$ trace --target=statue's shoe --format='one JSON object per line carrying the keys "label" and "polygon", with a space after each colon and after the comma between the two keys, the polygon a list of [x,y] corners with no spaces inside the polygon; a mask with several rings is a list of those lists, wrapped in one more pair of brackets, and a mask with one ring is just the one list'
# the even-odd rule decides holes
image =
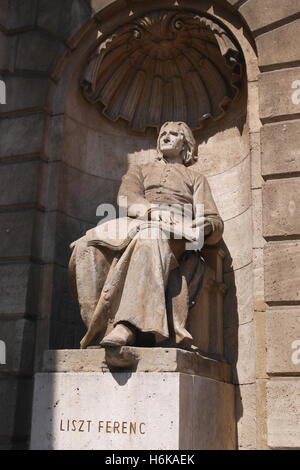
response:
{"label": "statue's shoe", "polygon": [[118,347],[128,345],[133,345],[135,340],[135,335],[133,331],[129,328],[126,326],[122,324],[117,324],[115,328],[108,335],[104,337],[100,344],[103,347]]}

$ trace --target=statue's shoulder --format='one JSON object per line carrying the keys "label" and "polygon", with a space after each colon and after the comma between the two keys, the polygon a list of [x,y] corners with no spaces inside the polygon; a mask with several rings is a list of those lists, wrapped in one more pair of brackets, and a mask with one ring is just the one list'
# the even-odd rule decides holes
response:
{"label": "statue's shoulder", "polygon": [[206,176],[201,172],[201,170],[197,164],[193,164],[193,165],[187,167],[187,170],[190,176],[193,180],[195,182],[200,182],[206,180]]}

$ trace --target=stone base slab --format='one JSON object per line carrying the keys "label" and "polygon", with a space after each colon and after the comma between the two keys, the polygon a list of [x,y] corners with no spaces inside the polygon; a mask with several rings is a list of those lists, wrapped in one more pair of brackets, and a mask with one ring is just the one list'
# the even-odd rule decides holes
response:
{"label": "stone base slab", "polygon": [[128,370],[136,372],[178,372],[206,377],[231,384],[232,377],[230,364],[205,357],[198,353],[175,348],[145,348],[129,347],[124,347],[118,348],[75,350],[50,350],[45,352],[43,372],[93,372],[124,371]]}
{"label": "stone base slab", "polygon": [[195,375],[171,372],[45,372],[36,374],[35,383],[32,426],[31,449],[66,450],[70,449],[91,450],[160,450],[235,449],[236,439],[234,403],[234,386],[220,381]]}

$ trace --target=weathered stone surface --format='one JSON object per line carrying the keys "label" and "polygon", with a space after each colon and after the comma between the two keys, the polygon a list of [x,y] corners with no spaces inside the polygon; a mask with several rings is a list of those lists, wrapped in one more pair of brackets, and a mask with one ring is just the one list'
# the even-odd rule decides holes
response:
{"label": "weathered stone surface", "polygon": [[208,179],[214,198],[223,221],[226,221],[243,213],[251,206],[251,195],[250,186],[251,182],[250,159],[248,156],[243,162],[224,173],[213,176]]}
{"label": "weathered stone surface", "polygon": [[[6,75],[5,79],[7,94],[7,101],[6,105],[1,105],[0,112],[8,112],[30,108],[45,108],[49,83],[47,79],[42,77],[35,78],[20,76],[14,76]],[[39,135],[39,122],[30,124],[35,130],[32,134],[31,138],[36,141],[36,135]],[[42,115],[37,115],[36,119],[40,119],[42,122]],[[30,144],[31,140],[27,140],[26,144]],[[22,122],[26,122],[25,117]],[[34,119],[33,115],[30,119]]]}
{"label": "weathered stone surface", "polygon": [[0,416],[0,433],[1,437],[20,439],[29,437],[31,413],[32,387],[32,379],[20,379],[12,377],[4,377],[0,377],[0,402],[6,405],[1,407]]}
{"label": "weathered stone surface", "polygon": [[259,85],[257,80],[248,83],[248,101],[249,99],[248,113],[249,129],[251,133],[255,133],[260,131],[262,125],[259,116],[259,108],[260,104],[259,91]]}
{"label": "weathered stone surface", "polygon": [[[0,30],[0,70],[3,70],[8,69],[8,50],[9,40],[8,36],[3,33]],[[6,80],[4,79],[6,78],[1,76],[1,80]]]}
{"label": "weathered stone surface", "polygon": [[3,0],[1,4],[0,19],[0,23],[6,30],[8,21],[9,3],[9,0]]}
{"label": "weathered stone surface", "polygon": [[48,73],[50,74],[59,58],[65,50],[65,46],[58,40],[51,36],[49,36],[42,32],[30,31],[19,34],[19,38],[16,56],[15,69],[18,71],[31,71]]}
{"label": "weathered stone surface", "polygon": [[[264,301],[264,251],[261,247],[253,250],[253,299],[255,304],[261,305]],[[257,309],[257,305],[255,305],[256,311]],[[261,310],[261,307],[258,308]]]}
{"label": "weathered stone surface", "polygon": [[253,266],[252,263],[236,271],[233,271],[224,275],[224,281],[228,288],[224,298],[224,327],[230,327],[237,326],[240,324],[245,324],[253,319],[253,311],[254,307],[253,302]]}
{"label": "weathered stone surface", "polygon": [[248,450],[257,450],[256,443],[256,384],[247,384],[247,385],[236,386],[236,414],[237,424],[238,446],[239,449]]}
{"label": "weathered stone surface", "polygon": [[300,86],[293,88],[292,86],[299,78],[300,68],[294,68],[277,71],[269,72],[261,74],[259,81],[260,107],[260,118],[269,120],[276,117],[297,114],[300,112],[300,104],[298,104],[298,95],[296,96],[297,100],[293,99],[294,94]]}
{"label": "weathered stone surface", "polygon": [[300,448],[299,428],[300,426],[300,378],[273,379],[268,382],[267,387],[268,426],[268,444],[272,449],[281,448],[287,449]]}
{"label": "weathered stone surface", "polygon": [[14,30],[21,28],[32,27],[35,25],[37,9],[38,0],[13,0],[9,1],[8,14],[7,29]]}
{"label": "weathered stone surface", "polygon": [[26,306],[27,290],[29,279],[30,264],[0,264],[0,273],[2,281],[0,287],[0,311],[4,314],[18,314],[27,312]]}
{"label": "weathered stone surface", "polygon": [[[299,60],[300,34],[300,19],[293,22],[266,33],[258,37],[256,41],[258,47],[259,65],[264,66],[288,63]],[[289,43],[289,47],[285,46]]]}
{"label": "weathered stone surface", "polygon": [[291,375],[296,373],[300,374],[300,310],[290,307],[285,307],[284,309],[276,310],[270,310],[266,312],[266,328],[267,364],[267,372],[270,374],[287,374]]}
{"label": "weathered stone surface", "polygon": [[[58,263],[62,265],[67,266],[69,261],[71,251],[70,249],[70,245],[74,240],[84,236],[87,230],[94,228],[95,224],[91,224],[82,220],[72,217],[67,216],[64,213],[58,212],[56,218],[56,227],[55,258]],[[45,252],[46,257],[48,257],[47,253]],[[51,242],[51,239],[48,240]]]}
{"label": "weathered stone surface", "polygon": [[22,162],[14,164],[1,164],[0,183],[2,189],[0,195],[0,205],[29,204],[35,203],[37,199],[37,188],[40,165],[40,161],[33,161],[29,162]]}
{"label": "weathered stone surface", "polygon": [[17,320],[11,319],[13,320],[0,320],[0,339],[6,343],[6,364],[0,364],[0,373],[8,373],[15,374],[19,373],[24,374],[29,374],[33,372],[34,344],[35,340],[34,335],[34,322],[23,319]]}
{"label": "weathered stone surface", "polygon": [[[261,164],[261,142],[260,133],[256,132],[257,133],[251,133],[250,136],[251,159],[251,185],[252,189],[261,188],[263,183]],[[263,128],[264,129],[265,125]]]}
{"label": "weathered stone surface", "polygon": [[296,172],[300,172],[300,120],[298,120],[283,123],[266,125],[261,129],[262,147],[262,175],[269,175]]}
{"label": "weathered stone surface", "polygon": [[89,21],[91,17],[91,9],[88,4],[89,3],[82,0],[64,0],[64,3],[59,0],[51,0],[50,4],[47,0],[39,0],[37,25],[60,36],[69,39],[72,35]]}
{"label": "weathered stone surface", "polygon": [[300,234],[300,206],[299,181],[296,177],[295,179],[268,181],[263,188],[263,233],[265,237],[280,236],[291,236]]}
{"label": "weathered stone surface", "polygon": [[59,208],[67,214],[74,217],[93,224],[99,220],[96,216],[97,207],[101,204],[116,204],[117,193],[120,185],[120,181],[109,180],[84,173],[78,170],[64,165],[61,172],[61,181],[64,187],[64,191],[60,191]]}
{"label": "weathered stone surface", "polygon": [[[1,136],[0,149],[0,157],[5,157],[23,155],[42,152],[42,150],[44,131],[44,116],[41,112],[36,114],[19,117],[10,117],[1,120],[0,127]],[[28,137],[30,134],[30,140]]]}
{"label": "weathered stone surface", "polygon": [[35,214],[35,211],[29,210],[31,211],[6,213],[8,212],[0,213],[0,258],[4,258],[20,256],[31,256],[31,251],[33,230]]}
{"label": "weathered stone surface", "polygon": [[256,351],[254,323],[250,322],[238,326],[234,326],[224,329],[224,340],[225,358],[233,366],[233,383],[238,384],[247,384],[255,382],[255,349]]}
{"label": "weathered stone surface", "polygon": [[227,221],[225,225],[223,238],[224,242],[223,246],[226,253],[224,264],[224,270],[227,272],[241,268],[251,263],[252,259],[252,230],[253,232],[252,223],[252,209],[250,208],[239,216]]}
{"label": "weathered stone surface", "polygon": [[268,381],[264,379],[258,379],[256,383],[256,401],[257,405],[256,422],[256,449],[263,450],[269,450],[267,443],[267,416],[266,397],[267,393],[266,392],[266,386]]}
{"label": "weathered stone surface", "polygon": [[[64,149],[65,157],[70,165],[91,175],[108,178],[119,182],[126,172],[129,164],[144,163],[150,160],[150,152],[149,148],[153,147],[153,143],[148,138],[136,136],[132,139],[125,139],[123,135],[115,135],[104,133],[100,130],[92,129],[82,125],[67,117],[65,124],[65,132],[66,144]],[[113,139],[114,145],[111,145]]]}
{"label": "weathered stone surface", "polygon": [[[234,386],[202,377],[176,373],[112,373],[91,372],[87,373],[45,373],[37,374],[35,380],[35,393],[32,426],[31,449],[132,449],[235,449],[234,394]],[[84,420],[85,429],[73,431],[68,426],[68,420]],[[217,408],[218,412],[211,420],[211,412]],[[106,398],[109,389],[109,400]]]}
{"label": "weathered stone surface", "polygon": [[263,232],[262,228],[263,220],[263,211],[262,190],[260,189],[252,189],[252,202],[253,224],[253,248],[258,249],[256,248],[261,248],[265,245],[265,241],[263,237]]}
{"label": "weathered stone surface", "polygon": [[264,249],[265,277],[265,297],[267,302],[273,302],[300,301],[300,242],[278,242],[276,243],[269,243]]}
{"label": "weathered stone surface", "polygon": [[266,311],[255,311],[255,324],[256,346],[256,378],[260,380],[267,379],[268,377],[266,371],[266,331],[265,333],[266,327],[265,325],[266,321]]}
{"label": "weathered stone surface", "polygon": [[[249,154],[249,138],[247,126],[244,126],[242,134],[237,126],[228,125],[225,118],[225,122],[221,121],[218,127],[210,131],[207,136],[204,129],[201,133],[200,131],[198,146],[198,163],[202,171],[208,176],[218,175],[227,171],[229,171],[242,162]],[[237,121],[243,118],[236,117]]]}
{"label": "weathered stone surface", "polygon": [[[266,26],[289,17],[300,12],[300,4],[299,0],[286,0],[283,2],[279,0],[248,0],[239,9],[240,14],[244,17],[252,31],[255,31]],[[238,3],[238,0],[232,0],[231,4]]]}
{"label": "weathered stone surface", "polygon": [[[66,137],[64,122],[65,123],[65,115],[60,115],[58,116],[53,116],[49,117],[46,121],[45,149],[45,153],[48,161],[55,162],[59,161],[63,159],[64,145]],[[75,141],[75,134],[74,139]]]}
{"label": "weathered stone surface", "polygon": [[[43,372],[96,372],[100,371],[104,372],[115,367],[121,369],[127,365],[122,362],[128,357],[128,368],[133,368],[137,372],[179,372],[189,374],[202,376],[226,382],[230,382],[231,378],[231,370],[228,364],[219,362],[196,353],[174,348],[141,348],[126,346],[121,348],[103,349],[69,350],[45,351]],[[129,354],[132,354],[132,365],[130,362]]]}
{"label": "weathered stone surface", "polygon": [[96,12],[100,11],[110,5],[114,3],[114,0],[91,0],[91,5],[94,11]]}

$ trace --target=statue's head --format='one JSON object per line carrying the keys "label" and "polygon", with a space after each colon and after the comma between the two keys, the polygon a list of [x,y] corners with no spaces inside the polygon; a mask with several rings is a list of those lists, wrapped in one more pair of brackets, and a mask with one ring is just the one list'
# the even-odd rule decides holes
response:
{"label": "statue's head", "polygon": [[164,157],[171,159],[180,156],[182,157],[182,161],[184,165],[188,166],[194,163],[197,159],[196,152],[197,148],[195,139],[191,130],[187,124],[183,122],[166,122],[161,128],[159,134],[157,144],[158,159],[162,159]]}

